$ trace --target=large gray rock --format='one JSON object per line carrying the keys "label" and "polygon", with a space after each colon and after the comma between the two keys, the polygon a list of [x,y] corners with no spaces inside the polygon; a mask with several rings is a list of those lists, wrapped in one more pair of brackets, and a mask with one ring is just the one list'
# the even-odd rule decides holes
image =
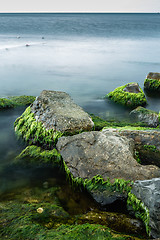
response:
{"label": "large gray rock", "polygon": [[143,122],[148,126],[151,127],[157,127],[159,124],[159,117],[158,113],[155,112],[147,109],[140,106],[130,112],[130,115],[131,117],[134,121]]}
{"label": "large gray rock", "polygon": [[[57,147],[61,154],[68,168],[75,178],[79,177],[83,179],[91,179],[98,174],[102,176],[105,181],[109,177],[112,183],[116,178],[122,178],[125,180],[140,180],[149,179],[155,177],[160,177],[160,173],[159,168],[151,165],[143,166],[137,163],[133,156],[133,152],[134,148],[133,140],[129,140],[125,137],[120,136],[118,133],[111,132],[107,130],[102,132],[86,132],[76,135],[68,137],[63,137],[58,140]],[[95,200],[103,205],[110,203],[116,200],[114,193],[112,198],[108,192],[104,192],[99,194],[93,190],[92,194]],[[120,198],[123,196],[117,196]]]}
{"label": "large gray rock", "polygon": [[74,103],[74,102],[68,94],[64,92],[53,91],[49,91],[43,90],[45,91],[42,91],[39,97],[37,97],[33,104],[31,108],[31,110],[34,114],[36,119],[37,120],[43,123],[43,126],[47,129],[51,129],[62,132],[67,132],[72,133],[86,130],[90,130],[93,128],[94,124],[89,116],[81,107]]}
{"label": "large gray rock", "polygon": [[149,210],[150,220],[149,224],[151,228],[151,236],[155,238],[160,238],[160,178],[156,178],[154,179],[142,181],[136,181],[133,186],[132,193],[135,194],[138,199],[140,199]]}

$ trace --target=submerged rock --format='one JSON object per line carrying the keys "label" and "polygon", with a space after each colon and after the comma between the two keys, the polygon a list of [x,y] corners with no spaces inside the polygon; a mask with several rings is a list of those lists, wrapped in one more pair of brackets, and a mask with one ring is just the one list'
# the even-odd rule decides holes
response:
{"label": "submerged rock", "polygon": [[121,232],[125,232],[128,234],[137,234],[141,235],[145,233],[145,229],[143,223],[140,221],[136,219],[134,219],[121,213],[103,212],[95,211],[91,211],[86,214],[82,215],[78,220],[78,223],[83,223],[83,224],[87,222],[92,224],[94,223],[104,225],[116,231]]}
{"label": "submerged rock", "polygon": [[[121,136],[117,133],[111,132],[107,130],[102,132],[92,132],[82,133],[74,136],[66,137],[62,137],[58,140],[57,147],[61,154],[65,164],[75,179],[76,178],[87,179],[91,180],[96,175],[101,175],[105,182],[109,177],[112,183],[117,178],[121,178],[125,180],[138,180],[149,179],[155,177],[159,177],[160,173],[159,168],[154,166],[143,166],[137,163],[133,156],[134,152],[134,146],[133,141]],[[110,192],[103,188],[102,184],[99,184],[99,187],[95,188],[88,188],[90,192],[94,199],[102,205],[108,204],[113,202],[120,198],[120,199],[125,198],[125,195],[118,192],[116,193]]]}
{"label": "submerged rock", "polygon": [[147,102],[144,94],[142,90],[139,86],[138,83],[130,83],[123,86],[117,88],[113,91],[106,95],[108,97],[115,102],[121,104],[125,106],[132,107],[140,106],[144,106],[146,103]]}
{"label": "submerged rock", "polygon": [[36,99],[31,108],[31,112],[33,112],[35,117],[36,121],[42,122],[43,126],[47,129],[52,129],[63,133],[65,132],[72,133],[82,131],[88,131],[92,129],[94,125],[94,124],[92,120],[89,116],[81,107],[74,103],[74,102],[68,94],[64,92],[52,91],[47,91],[45,90],[41,92],[40,96]]}
{"label": "submerged rock", "polygon": [[160,93],[160,73],[152,72],[150,72],[147,76],[144,83],[144,89],[148,91],[149,92],[155,92]]}
{"label": "submerged rock", "polygon": [[133,186],[132,193],[139,199],[140,199],[149,210],[149,217],[150,217],[149,221],[149,225],[151,229],[151,236],[155,238],[160,238],[160,178],[156,178],[154,179],[142,181],[136,181]]}
{"label": "submerged rock", "polygon": [[153,111],[147,109],[140,106],[130,112],[130,115],[133,120],[134,118],[134,121],[142,122],[146,123],[147,126],[152,127],[157,127],[159,124],[159,114]]}
{"label": "submerged rock", "polygon": [[23,106],[30,105],[35,99],[35,97],[33,96],[28,96],[22,95],[24,96],[14,96],[6,98],[0,98],[0,109],[11,108],[17,107],[19,106]]}

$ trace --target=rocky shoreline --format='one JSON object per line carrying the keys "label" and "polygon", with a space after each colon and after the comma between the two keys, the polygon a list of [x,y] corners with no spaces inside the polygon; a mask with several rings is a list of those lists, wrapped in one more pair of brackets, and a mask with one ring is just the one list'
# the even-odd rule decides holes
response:
{"label": "rocky shoreline", "polygon": [[[67,93],[44,90],[37,99],[29,97],[30,100],[22,105],[26,105],[31,104],[19,118],[15,122],[15,131],[17,136],[24,139],[28,146],[22,152],[14,161],[13,165],[18,166],[22,165],[31,167],[34,166],[44,166],[57,167],[63,169],[69,182],[75,188],[84,189],[94,199],[95,203],[104,208],[113,204],[122,204],[130,215],[135,217],[140,220],[129,221],[129,226],[125,223],[120,227],[131,234],[143,232],[145,225],[146,233],[145,239],[157,238],[160,237],[160,221],[159,217],[160,213],[159,193],[160,167],[160,119],[159,114],[154,113],[139,106],[136,122],[127,124],[115,123],[110,123],[94,116],[91,116],[78,106],[74,102]],[[123,222],[124,216],[113,215],[107,216],[107,213],[100,214],[99,212],[90,211],[84,215],[78,216],[76,222],[80,229],[75,230],[75,220],[62,210],[57,214],[59,207],[53,207],[51,202],[46,206],[42,207],[37,205],[37,213],[32,212],[32,220],[26,223],[30,225],[32,221],[36,221],[35,229],[39,229],[39,223],[50,229],[55,228],[54,222],[56,217],[57,224],[60,223],[56,229],[61,233],[61,227],[66,230],[70,228],[74,229],[73,234],[77,231],[77,235],[86,225],[89,231],[104,237],[111,236],[107,239],[139,239],[135,237],[129,237],[122,234],[115,236],[113,231],[106,228],[110,226],[113,230],[118,231],[118,221]],[[116,102],[121,99],[119,103],[130,107],[134,107],[146,104],[145,95],[138,85],[129,83],[107,96]],[[18,106],[22,104],[13,98],[14,102],[6,104],[4,108]],[[9,100],[3,99],[1,106]],[[5,205],[1,209],[5,214]],[[5,226],[5,224],[1,218],[1,224]],[[137,229],[133,229],[135,225],[139,225]],[[50,231],[51,237],[56,236]],[[6,235],[5,229],[2,234]],[[136,113],[132,111],[131,116]],[[138,126],[141,121],[142,126]],[[91,224],[101,224],[100,226]],[[101,227],[103,224],[103,232]],[[123,99],[121,96],[123,92]]]}

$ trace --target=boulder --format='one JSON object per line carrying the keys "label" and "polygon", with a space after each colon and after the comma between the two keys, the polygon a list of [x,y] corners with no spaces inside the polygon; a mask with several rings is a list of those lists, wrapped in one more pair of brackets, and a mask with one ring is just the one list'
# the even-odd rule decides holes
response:
{"label": "boulder", "polygon": [[160,238],[160,178],[153,178],[155,179],[140,181],[136,181],[133,186],[132,191],[132,192],[137,198],[143,202],[145,206],[149,209],[149,215],[150,219],[149,221],[149,225],[151,228],[151,236],[154,238]]}
{"label": "boulder", "polygon": [[144,89],[148,92],[160,93],[160,73],[158,73],[150,72],[147,76],[144,82]]}
{"label": "boulder", "polygon": [[140,106],[130,112],[131,119],[134,119],[134,121],[142,122],[146,124],[146,126],[151,127],[157,127],[159,124],[159,117],[158,113],[155,112],[147,109]]}
{"label": "boulder", "polygon": [[[133,140],[130,140],[125,137],[120,136],[120,134],[106,130],[102,132],[85,132],[77,135],[66,137],[60,137],[56,146],[60,152],[65,163],[65,164],[74,178],[80,178],[84,180],[88,179],[89,180],[93,178],[97,175],[101,175],[105,182],[109,177],[112,183],[117,178],[127,180],[140,180],[149,179],[155,177],[160,177],[160,172],[159,168],[151,165],[143,166],[137,163],[133,156],[134,152],[134,147]],[[88,188],[90,192],[94,199],[102,205],[108,204],[113,202],[120,198],[125,197],[118,193],[114,194],[112,193],[108,194],[109,191],[105,189],[102,190],[102,185],[98,188]]]}
{"label": "boulder", "polygon": [[117,88],[113,91],[106,95],[106,97],[108,97],[115,102],[121,104],[125,106],[131,107],[131,108],[139,106],[144,106],[146,103],[147,102],[144,94],[142,90],[139,86],[138,83],[130,83],[123,86]]}
{"label": "boulder", "polygon": [[74,102],[68,94],[64,92],[54,91],[47,91],[45,90],[41,92],[40,96],[36,98],[31,107],[31,112],[33,112],[36,120],[37,121],[41,122],[43,125],[47,130],[52,129],[63,133],[66,132],[71,133],[83,131],[88,131],[92,129],[94,125],[94,124],[90,117],[89,116],[81,107],[74,103]]}

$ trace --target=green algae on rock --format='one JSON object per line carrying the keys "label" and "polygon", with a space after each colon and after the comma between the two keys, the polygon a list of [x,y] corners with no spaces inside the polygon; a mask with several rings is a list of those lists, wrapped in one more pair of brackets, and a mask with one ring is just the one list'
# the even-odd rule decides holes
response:
{"label": "green algae on rock", "polygon": [[22,95],[24,96],[14,96],[6,98],[0,98],[0,109],[14,108],[15,107],[29,105],[34,102],[35,98],[34,96],[28,96]]}
{"label": "green algae on rock", "polygon": [[43,146],[43,148],[49,148],[49,149],[54,147],[58,139],[63,134],[57,131],[53,131],[53,129],[50,129],[48,130],[44,128],[42,123],[36,120],[34,116],[34,113],[31,112],[31,108],[29,106],[22,115],[18,118],[16,120],[14,124],[16,135],[19,137],[21,137],[31,145],[32,144],[36,144],[40,146]]}
{"label": "green algae on rock", "polygon": [[147,76],[144,82],[144,89],[148,91],[146,92],[155,92],[160,93],[160,73],[158,73],[150,72]]}
{"label": "green algae on rock", "polygon": [[128,194],[127,205],[130,210],[132,209],[136,217],[137,218],[142,220],[145,225],[146,229],[146,233],[149,235],[150,235],[151,227],[150,229],[149,222],[150,219],[149,214],[149,209],[145,206],[143,202],[136,197],[133,193],[129,192]]}
{"label": "green algae on rock", "polygon": [[36,163],[36,166],[47,164],[51,164],[53,166],[60,166],[61,164],[61,156],[57,151],[55,148],[51,150],[44,150],[40,148],[42,147],[38,147],[35,145],[30,145],[32,146],[27,146],[15,159],[14,163],[22,165],[35,165]]}
{"label": "green algae on rock", "polygon": [[130,83],[123,86],[117,88],[113,91],[106,95],[106,96],[115,102],[120,104],[131,108],[139,106],[144,106],[147,102],[144,94],[142,90],[137,83]]}

